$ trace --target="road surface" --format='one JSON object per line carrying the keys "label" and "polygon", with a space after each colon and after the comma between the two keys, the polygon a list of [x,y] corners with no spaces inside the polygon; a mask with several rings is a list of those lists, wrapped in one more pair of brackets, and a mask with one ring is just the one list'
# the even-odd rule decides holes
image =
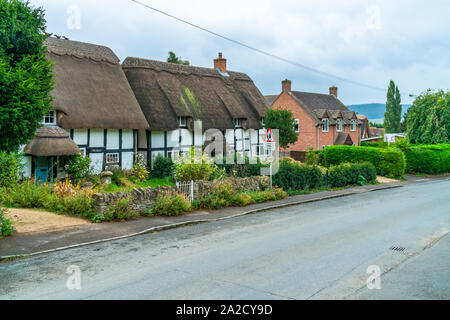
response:
{"label": "road surface", "polygon": [[[196,225],[21,259],[0,264],[0,299],[450,299],[450,212],[450,180],[405,185],[406,187],[379,191],[269,211],[218,222]],[[368,290],[366,283],[371,275],[375,289]],[[377,277],[377,268],[382,275]]]}

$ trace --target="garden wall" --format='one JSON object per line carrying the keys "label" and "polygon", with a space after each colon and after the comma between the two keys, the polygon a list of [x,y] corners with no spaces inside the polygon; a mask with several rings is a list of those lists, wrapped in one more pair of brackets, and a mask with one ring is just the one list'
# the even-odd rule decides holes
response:
{"label": "garden wall", "polygon": [[[177,186],[172,187],[164,186],[165,187],[147,188],[136,188],[129,192],[105,193],[97,193],[92,196],[93,206],[96,213],[102,213],[110,206],[115,204],[120,199],[126,198],[130,199],[132,208],[141,212],[148,209],[152,209],[155,205],[157,196],[162,192],[167,192],[171,191],[180,192]],[[260,191],[269,187],[269,177],[265,176],[253,176],[255,177],[237,178],[233,178],[226,180],[232,182],[233,189],[241,192],[248,191]],[[199,181],[194,184],[194,198],[211,193],[217,183],[222,182],[219,180],[212,181]]]}

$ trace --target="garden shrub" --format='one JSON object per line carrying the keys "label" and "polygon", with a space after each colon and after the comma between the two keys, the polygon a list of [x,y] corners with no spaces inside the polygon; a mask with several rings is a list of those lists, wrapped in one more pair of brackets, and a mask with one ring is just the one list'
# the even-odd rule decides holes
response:
{"label": "garden shrub", "polygon": [[[261,176],[261,168],[269,166],[271,164],[263,164],[260,159],[261,158],[256,158],[256,161],[250,161],[250,158],[247,156],[243,156],[236,154],[234,156],[234,164],[226,164],[226,159],[222,159],[223,164],[217,164],[218,168],[224,169],[227,175],[235,177],[244,177]],[[249,163],[251,162],[257,162],[255,163]]]}
{"label": "garden shrub", "polygon": [[440,174],[450,172],[450,144],[439,144],[435,145],[418,145],[407,148],[405,152],[406,162],[406,172],[409,173]]}
{"label": "garden shrub", "polygon": [[233,189],[231,182],[227,181],[221,181],[215,185],[211,193],[206,195],[201,196],[200,198],[195,200],[192,204],[194,208],[203,208],[218,209],[224,207],[230,206],[231,205],[236,192]]}
{"label": "garden shrub", "polygon": [[19,154],[0,152],[0,187],[9,187],[13,185],[18,182],[19,177],[19,173],[21,166],[21,158]]}
{"label": "garden shrub", "polygon": [[235,195],[234,195],[231,202],[232,205],[240,207],[248,205],[253,203],[253,200],[249,193],[239,193]]}
{"label": "garden shrub", "polygon": [[328,184],[333,187],[342,187],[359,183],[360,184],[364,184],[367,182],[374,182],[376,179],[376,170],[374,165],[368,162],[363,163],[346,163],[330,167],[328,175]]}
{"label": "garden shrub", "polygon": [[305,159],[305,163],[309,165],[318,165],[318,160],[319,156],[318,155],[312,147],[311,148],[310,147],[306,153]]}
{"label": "garden shrub", "polygon": [[181,182],[185,182],[193,180],[196,181],[202,180],[207,181],[215,169],[215,165],[212,159],[209,158],[200,151],[194,151],[193,146],[190,151],[177,158],[173,166],[173,176],[175,181]]}
{"label": "garden shrub", "polygon": [[92,160],[88,157],[85,157],[81,155],[76,155],[70,157],[62,158],[64,168],[70,179],[72,181],[77,184],[81,182],[81,180],[88,178],[91,173],[90,165]]}
{"label": "garden shrub", "polygon": [[1,208],[0,209],[0,221],[2,222],[1,225],[0,236],[7,237],[5,236],[10,236],[14,233],[14,229],[13,222],[9,219],[4,217],[4,215],[5,211]]}
{"label": "garden shrub", "polygon": [[61,192],[56,186],[54,190],[48,183],[37,185],[31,180],[27,180],[22,183],[18,183],[12,187],[0,189],[0,202],[9,207],[32,208],[41,208],[53,212],[90,218],[94,215],[91,196],[95,190],[87,188],[81,189],[77,187],[69,192]]}
{"label": "garden shrub", "polygon": [[166,193],[161,193],[157,196],[156,201],[155,207],[151,210],[151,214],[155,215],[176,216],[182,214],[182,213],[191,211],[191,203],[184,195],[173,192],[168,192]]}
{"label": "garden shrub", "polygon": [[151,172],[153,177],[162,178],[166,177],[170,177],[172,175],[172,171],[173,163],[171,158],[169,157],[164,157],[164,156],[160,154],[159,153],[153,161],[152,166],[152,170]]}
{"label": "garden shrub", "polygon": [[[136,210],[132,209],[130,205],[131,201],[129,198],[121,198],[114,203],[108,206],[108,207],[104,214],[104,221],[111,221],[115,220],[122,221],[128,220],[133,218],[139,216],[138,212]],[[94,215],[92,218],[96,217]]]}
{"label": "garden shrub", "polygon": [[276,175],[273,176],[273,184],[285,190],[296,190],[315,189],[321,186],[323,182],[323,176],[321,170],[317,166],[313,166],[300,163],[287,158],[280,161],[279,165],[279,169]]}
{"label": "garden shrub", "polygon": [[127,184],[126,173],[119,167],[118,167],[112,170],[111,182],[117,185],[118,186],[124,186]]}
{"label": "garden shrub", "polygon": [[149,172],[147,171],[146,166],[144,162],[144,156],[140,153],[136,154],[136,158],[132,168],[129,172],[130,179],[140,182],[144,181],[148,179]]}
{"label": "garden shrub", "polygon": [[374,165],[378,174],[384,176],[400,177],[404,174],[406,165],[405,156],[400,150],[394,149],[385,149],[368,147],[348,146],[328,146],[324,152],[326,166],[329,167],[333,165],[338,165],[342,163],[352,163],[369,162]]}

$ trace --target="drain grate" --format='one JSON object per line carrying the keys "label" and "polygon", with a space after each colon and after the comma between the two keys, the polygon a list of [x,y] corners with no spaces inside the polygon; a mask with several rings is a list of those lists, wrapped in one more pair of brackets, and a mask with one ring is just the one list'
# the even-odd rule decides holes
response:
{"label": "drain grate", "polygon": [[405,247],[395,246],[393,246],[389,249],[391,250],[400,252],[404,252],[406,249]]}

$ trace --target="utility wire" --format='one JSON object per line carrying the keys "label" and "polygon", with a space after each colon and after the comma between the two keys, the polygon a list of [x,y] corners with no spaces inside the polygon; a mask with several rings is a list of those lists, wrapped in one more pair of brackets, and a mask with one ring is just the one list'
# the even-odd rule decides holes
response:
{"label": "utility wire", "polygon": [[137,0],[129,0],[144,7],[181,22],[223,39],[259,53],[270,57],[287,63],[301,68],[320,75],[332,78],[355,85],[385,92],[386,89],[374,86],[342,77],[313,68],[300,63],[295,62],[259,49],[228,37],[222,35],[210,30],[190,22],[177,17]]}

